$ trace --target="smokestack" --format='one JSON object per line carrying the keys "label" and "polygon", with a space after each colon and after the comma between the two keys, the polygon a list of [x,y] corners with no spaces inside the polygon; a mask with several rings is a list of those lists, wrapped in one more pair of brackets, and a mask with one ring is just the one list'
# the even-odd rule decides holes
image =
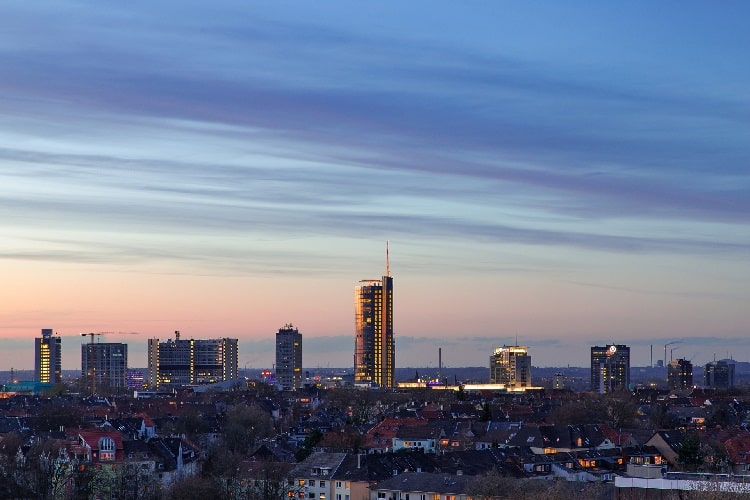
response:
{"label": "smokestack", "polygon": [[442,373],[442,349],[443,348],[439,347],[439,368],[438,375],[440,376]]}

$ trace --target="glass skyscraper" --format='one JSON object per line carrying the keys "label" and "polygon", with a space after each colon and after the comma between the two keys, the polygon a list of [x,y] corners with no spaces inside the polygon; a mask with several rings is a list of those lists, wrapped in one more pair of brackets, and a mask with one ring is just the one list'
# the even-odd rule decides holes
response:
{"label": "glass skyscraper", "polygon": [[354,359],[355,383],[388,388],[394,387],[395,347],[393,328],[393,279],[388,272],[379,280],[363,280],[355,289],[355,327],[356,331]]}

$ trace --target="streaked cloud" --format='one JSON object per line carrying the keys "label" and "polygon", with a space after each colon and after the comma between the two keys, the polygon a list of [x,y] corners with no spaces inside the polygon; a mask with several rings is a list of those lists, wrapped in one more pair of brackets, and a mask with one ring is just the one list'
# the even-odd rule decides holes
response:
{"label": "streaked cloud", "polygon": [[[102,272],[144,276],[216,278],[209,287],[237,293],[225,280],[277,277],[319,284],[321,296],[338,287],[349,287],[352,275],[367,274],[380,255],[362,255],[389,238],[400,246],[399,264],[411,302],[399,303],[404,326],[397,344],[407,360],[434,339],[470,360],[497,343],[486,332],[526,323],[530,332],[523,344],[549,350],[569,348],[554,335],[584,340],[585,333],[544,318],[561,302],[578,313],[570,322],[605,325],[618,300],[635,309],[660,305],[681,326],[680,309],[694,316],[695,338],[710,339],[709,329],[731,335],[750,326],[736,305],[748,301],[737,285],[750,277],[750,205],[748,69],[740,64],[750,36],[742,23],[749,11],[743,4],[712,10],[689,5],[676,14],[651,6],[622,6],[615,14],[592,3],[557,8],[481,2],[470,10],[419,1],[402,6],[294,5],[254,5],[226,0],[207,6],[197,2],[131,3],[105,8],[89,1],[9,2],[0,17],[0,231],[0,267],[20,281],[19,269],[37,268],[47,288],[71,283],[55,273],[75,268],[79,282],[104,280]],[[327,352],[347,364],[351,345],[340,319],[327,330],[319,325],[306,345],[319,360]],[[435,291],[433,277],[443,273],[461,286],[454,305],[447,298],[432,311],[416,302]],[[614,324],[604,337],[634,328],[633,341],[675,333],[658,320],[643,326]],[[247,327],[248,358],[267,357],[273,344],[251,325]],[[525,295],[510,311],[491,302],[494,294],[508,301],[526,285]],[[28,324],[22,310],[56,310],[47,303],[9,313],[12,324]],[[460,314],[476,337],[451,339]],[[46,300],[19,287],[4,302]],[[268,287],[278,309],[286,308],[283,291]],[[588,311],[576,303],[609,299]],[[423,315],[432,330],[417,331]]]}

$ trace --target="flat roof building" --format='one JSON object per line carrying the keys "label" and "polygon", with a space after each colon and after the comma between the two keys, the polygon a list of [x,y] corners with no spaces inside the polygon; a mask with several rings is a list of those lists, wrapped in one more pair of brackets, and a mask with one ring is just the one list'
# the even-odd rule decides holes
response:
{"label": "flat roof building", "polygon": [[708,387],[719,388],[730,388],[734,386],[735,370],[735,365],[733,361],[729,360],[720,360],[707,363],[704,368],[704,385]]}
{"label": "flat roof building", "polygon": [[276,360],[275,369],[276,383],[283,390],[295,390],[302,387],[302,334],[292,324],[288,324],[278,330],[276,334]]}
{"label": "flat roof building", "polygon": [[671,361],[668,365],[668,387],[672,390],[687,389],[693,387],[693,368],[692,364],[689,360],[681,359]]}
{"label": "flat roof building", "polygon": [[121,343],[100,343],[90,342],[81,345],[82,376],[86,381],[88,390],[93,394],[106,394],[110,392],[126,389],[126,375],[128,359],[128,353],[127,344]]}
{"label": "flat roof building", "polygon": [[605,346],[595,346],[591,347],[591,390],[601,393],[606,393],[618,390],[628,390],[630,385],[630,347],[623,345],[609,344]]}
{"label": "flat roof building", "polygon": [[62,379],[62,346],[61,338],[53,333],[53,329],[41,329],[42,337],[35,339],[35,381],[45,383],[61,383]]}
{"label": "flat roof building", "polygon": [[500,347],[496,347],[489,359],[490,363],[490,371],[489,384],[503,384],[510,389],[531,386],[531,357],[528,353],[528,348],[521,346],[504,346]]}
{"label": "flat roof building", "polygon": [[162,342],[157,338],[148,339],[148,359],[149,385],[154,388],[176,388],[184,386],[222,382],[237,379],[238,375],[238,339],[229,338],[207,339],[180,339],[180,331],[175,331],[175,339]]}

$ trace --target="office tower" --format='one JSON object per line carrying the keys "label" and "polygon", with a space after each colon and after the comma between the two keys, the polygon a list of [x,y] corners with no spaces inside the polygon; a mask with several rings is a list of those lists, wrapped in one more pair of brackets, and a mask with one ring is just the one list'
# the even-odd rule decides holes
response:
{"label": "office tower", "polygon": [[375,385],[388,388],[394,387],[395,347],[393,327],[393,279],[390,275],[387,253],[386,251],[386,275],[379,280],[362,280],[355,290],[355,350],[354,354],[355,384]]}
{"label": "office tower", "polygon": [[730,360],[721,360],[707,363],[704,368],[704,385],[708,387],[717,388],[730,388],[734,386],[735,364]]}
{"label": "office tower", "polygon": [[628,346],[610,344],[605,346],[597,346],[591,347],[591,390],[603,393],[610,392],[616,390],[628,390],[630,383],[630,350]]}
{"label": "office tower", "polygon": [[90,342],[81,345],[82,361],[82,376],[86,382],[88,390],[93,394],[105,394],[115,390],[121,390],[126,388],[127,355],[127,344],[121,343],[98,343]]}
{"label": "office tower", "polygon": [[687,389],[693,387],[693,367],[690,361],[683,359],[679,359],[670,362],[668,365],[668,387],[672,390]]}
{"label": "office tower", "polygon": [[493,355],[489,357],[490,365],[490,383],[499,384],[505,384],[508,388],[531,387],[531,357],[529,356],[527,347],[517,346],[504,346],[502,347],[495,347]]}
{"label": "office tower", "polygon": [[294,390],[299,389],[302,385],[302,335],[292,324],[288,324],[278,330],[276,334],[276,363],[275,367],[276,383],[284,390]]}
{"label": "office tower", "polygon": [[48,383],[61,383],[62,379],[61,354],[62,354],[61,339],[59,336],[53,336],[53,329],[41,329],[42,338],[35,338],[35,380],[39,382]]}
{"label": "office tower", "polygon": [[232,380],[238,378],[238,339],[224,338],[201,340],[180,338],[180,331],[175,331],[175,338],[161,343],[158,338],[148,339],[148,358],[149,386],[156,388],[175,388],[183,386],[221,382]]}

